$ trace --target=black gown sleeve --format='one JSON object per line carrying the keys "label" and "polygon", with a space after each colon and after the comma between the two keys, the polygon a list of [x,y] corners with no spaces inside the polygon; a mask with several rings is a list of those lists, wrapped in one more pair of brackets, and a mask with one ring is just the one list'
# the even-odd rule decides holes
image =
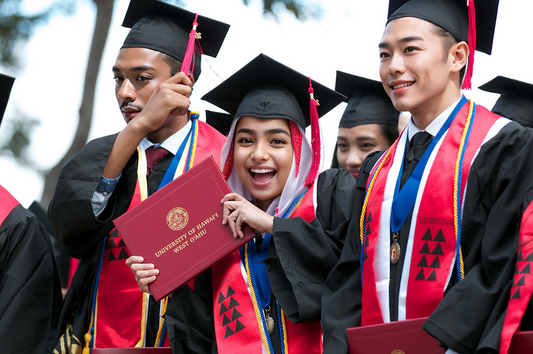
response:
{"label": "black gown sleeve", "polygon": [[46,348],[52,320],[58,309],[62,298],[61,294],[59,276],[56,268],[49,235],[36,217],[22,206],[17,205],[8,215],[0,227],[0,332],[1,352],[6,354],[15,353],[44,353]]}
{"label": "black gown sleeve", "polygon": [[351,327],[360,326],[361,320],[361,294],[362,296],[360,265],[359,219],[362,208],[367,180],[371,170],[382,153],[377,152],[367,156],[361,168],[353,194],[353,208],[343,249],[339,260],[327,277],[321,300],[321,316],[323,332],[324,353],[335,354],[348,353],[348,346],[346,330]]}
{"label": "black gown sleeve", "polygon": [[92,197],[101,178],[103,170],[115,139],[116,134],[91,141],[77,153],[63,166],[56,188],[54,196],[49,207],[49,219],[55,234],[70,255],[77,258],[83,258],[89,256],[101,242],[104,236],[108,234],[114,227],[112,220],[126,211],[133,195],[136,177],[136,155],[134,155],[126,167],[110,199],[106,208],[99,218],[95,217],[92,207]]}
{"label": "black gown sleeve", "polygon": [[211,271],[210,269],[195,278],[193,290],[186,284],[174,292],[168,302],[165,318],[169,337],[173,353],[175,354],[196,353],[200,354],[217,353],[214,325],[212,289],[211,280]]}
{"label": "black gown sleeve", "polygon": [[516,123],[510,123],[482,147],[471,169],[468,182],[464,205],[461,245],[464,257],[465,278],[446,293],[443,300],[425,324],[424,329],[441,341],[443,345],[460,353],[498,353],[500,331],[509,297],[509,293],[512,282],[518,242],[518,235],[523,200],[533,185],[533,142],[530,129],[521,127]]}
{"label": "black gown sleeve", "polygon": [[316,321],[320,319],[320,301],[325,281],[329,272],[337,262],[341,252],[352,213],[352,204],[355,187],[355,179],[343,169],[332,169],[324,172],[318,177],[316,218],[309,223],[300,217],[290,218],[274,218],[273,235],[266,261],[267,271],[273,294],[289,319],[295,323],[306,321]]}

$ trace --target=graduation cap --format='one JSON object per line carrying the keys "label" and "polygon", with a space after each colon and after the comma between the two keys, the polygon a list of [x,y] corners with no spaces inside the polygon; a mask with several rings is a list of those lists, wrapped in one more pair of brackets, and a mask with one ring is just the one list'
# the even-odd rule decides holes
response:
{"label": "graduation cap", "polygon": [[[205,54],[213,57],[217,56],[221,46],[229,29],[229,25],[188,11],[176,6],[157,0],[131,0],[122,25],[131,29],[123,44],[122,48],[148,48],[168,55],[182,62],[182,70],[188,74],[191,70],[196,81],[201,71],[201,54]],[[198,47],[195,51],[195,39],[198,40]]]}
{"label": "graduation cap", "polygon": [[1,124],[9,98],[12,87],[15,79],[12,77],[2,74],[0,74],[0,124]]}
{"label": "graduation cap", "polygon": [[337,71],[335,90],[343,94],[348,97],[348,103],[339,123],[339,127],[346,128],[367,124],[385,124],[397,126],[400,112],[395,109],[389,97],[384,90],[381,82],[349,74],[341,71]]}
{"label": "graduation cap", "polygon": [[491,54],[499,0],[478,0],[474,7],[474,0],[390,0],[388,18],[387,23],[395,19],[406,17],[416,17],[433,23],[443,28],[449,32],[459,41],[464,41],[469,44],[470,54],[466,76],[463,84],[463,88],[471,88],[471,79],[473,67],[474,51],[478,50],[487,54]]}
{"label": "graduation cap", "polygon": [[[265,55],[261,54],[254,59],[218,86],[203,96],[202,99],[211,103],[230,113],[236,119],[245,116],[252,116],[258,118],[281,118],[291,120],[304,129],[310,125],[310,96],[309,92],[310,80],[314,92],[314,96],[320,103],[316,107],[318,116],[322,116],[346,99],[342,94],[338,93]],[[229,115],[226,119],[230,119]]]}
{"label": "graduation cap", "polygon": [[225,113],[217,112],[206,110],[206,123],[210,125],[222,134],[227,136],[231,128],[231,123],[234,118],[230,115]]}
{"label": "graduation cap", "polygon": [[487,92],[500,93],[501,95],[492,109],[492,112],[513,120],[526,127],[533,127],[533,84],[528,83],[501,76],[500,75],[478,88]]}
{"label": "graduation cap", "polygon": [[[320,164],[321,154],[320,150],[321,142],[318,118],[328,112],[347,98],[345,96],[328,88],[292,69],[261,53],[254,59],[214,89],[204,95],[202,99],[215,105],[233,115],[233,120],[248,116],[264,119],[286,119],[293,122],[303,130],[311,124],[311,137],[313,154],[311,170],[308,175],[306,185],[312,182],[317,175]],[[231,125],[230,117],[226,117],[227,123]]]}

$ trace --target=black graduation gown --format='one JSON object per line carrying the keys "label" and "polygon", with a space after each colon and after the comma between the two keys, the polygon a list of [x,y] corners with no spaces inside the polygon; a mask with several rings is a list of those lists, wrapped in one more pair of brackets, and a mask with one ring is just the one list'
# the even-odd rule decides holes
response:
{"label": "black graduation gown", "polygon": [[[287,219],[274,218],[273,236],[266,261],[268,277],[272,288],[273,298],[277,299],[288,318],[295,323],[305,321],[318,321],[320,317],[320,300],[325,280],[329,271],[336,263],[342,249],[350,218],[353,213],[352,204],[355,180],[352,176],[342,169],[332,169],[324,172],[318,177],[316,218],[309,224],[300,217]],[[209,269],[194,280],[194,291],[186,285],[176,291],[168,303],[166,318],[173,353],[217,353],[214,329],[211,273]],[[274,330],[272,338],[274,348],[280,348],[278,331]],[[273,310],[270,315],[276,315]],[[277,318],[274,318],[277,327]]]}
{"label": "black graduation gown", "polygon": [[[490,333],[504,314],[509,295],[515,258],[521,205],[525,195],[533,186],[533,143],[531,131],[511,122],[482,147],[470,171],[464,204],[461,245],[464,257],[465,279],[455,287],[457,281],[455,270],[443,300],[423,327],[446,346],[462,353],[474,353],[478,347],[498,350],[499,339]],[[324,333],[325,353],[348,353],[346,328],[359,326],[361,322],[361,298],[359,222],[366,184],[371,169],[379,155],[371,155],[365,161],[357,185],[354,206],[356,210],[340,260],[328,277],[322,300],[322,321]],[[391,283],[391,293],[397,293],[396,284]]]}
{"label": "black graduation gown", "polygon": [[5,354],[16,353],[45,353],[46,346],[52,320],[59,307],[62,298],[59,277],[54,259],[49,235],[33,213],[18,204],[8,215],[0,226],[0,352]]}
{"label": "black graduation gown", "polygon": [[[66,338],[62,337],[68,324],[72,325],[70,340],[83,343],[83,337],[89,326],[91,307],[90,303],[94,286],[97,267],[103,239],[114,227],[113,220],[127,211],[133,196],[137,179],[137,153],[133,154],[123,170],[122,175],[102,214],[97,219],[94,215],[91,202],[94,192],[100,180],[110,152],[117,134],[92,140],[70,159],[62,169],[54,196],[49,207],[49,219],[55,234],[70,255],[81,259],[61,308],[60,314],[54,322],[54,331],[50,345],[59,347]],[[173,156],[169,154],[166,158],[156,165],[148,180],[148,189],[152,192],[157,189]],[[151,337],[152,326],[148,326],[148,337]],[[153,306],[159,306],[154,302]]]}

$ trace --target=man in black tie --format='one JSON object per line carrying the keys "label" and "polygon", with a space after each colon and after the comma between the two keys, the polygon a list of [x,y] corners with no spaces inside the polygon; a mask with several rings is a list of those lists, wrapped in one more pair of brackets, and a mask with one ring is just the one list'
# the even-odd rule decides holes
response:
{"label": "man in black tie", "polygon": [[[348,353],[346,328],[429,316],[423,328],[439,340],[449,353],[498,352],[499,334],[512,281],[518,227],[523,196],[533,187],[533,144],[530,131],[466,99],[461,92],[461,84],[470,84],[474,50],[491,51],[498,1],[476,2],[475,17],[477,24],[473,21],[473,1],[437,0],[390,0],[388,20],[379,47],[381,81],[395,108],[400,111],[409,111],[412,115],[407,127],[393,146],[385,152],[367,157],[357,181],[356,212],[339,262],[329,275],[322,299],[322,317],[325,353]],[[478,37],[472,37],[474,25]]]}

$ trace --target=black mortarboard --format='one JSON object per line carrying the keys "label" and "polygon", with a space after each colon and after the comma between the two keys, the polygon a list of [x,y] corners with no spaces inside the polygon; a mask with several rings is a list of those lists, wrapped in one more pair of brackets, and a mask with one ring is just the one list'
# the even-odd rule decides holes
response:
{"label": "black mortarboard", "polygon": [[[123,44],[122,48],[148,48],[171,56],[178,60],[183,62],[193,24],[196,14],[162,1],[154,0],[131,0],[122,25],[131,29]],[[202,16],[198,15],[197,21],[198,23],[197,30],[201,37],[200,42],[202,53],[195,52],[193,76],[197,79],[201,71],[201,62],[200,53],[216,57],[225,38],[230,25]]]}
{"label": "black mortarboard", "polygon": [[478,88],[487,92],[500,93],[501,95],[492,109],[492,112],[513,120],[526,127],[533,127],[533,84],[528,83],[500,76],[495,78]]}
{"label": "black mortarboard", "polygon": [[229,132],[231,127],[231,123],[234,117],[225,113],[217,112],[206,110],[206,122],[222,134],[227,136]]}
{"label": "black mortarboard", "polygon": [[[310,96],[308,91],[310,83],[309,78],[261,53],[254,59],[218,86],[201,98],[223,109],[233,115],[235,119],[245,116],[251,116],[259,118],[281,118],[291,120],[304,129],[310,124]],[[312,86],[314,90],[314,97],[320,101],[317,107],[318,115],[322,116],[335,107],[346,98],[342,95],[312,80]]]}
{"label": "black mortarboard", "polygon": [[384,90],[381,82],[349,74],[341,71],[337,71],[335,90],[343,94],[348,97],[348,103],[339,123],[339,127],[348,128],[365,124],[385,124],[397,126],[400,112],[395,109],[389,97]]}
{"label": "black mortarboard", "polygon": [[15,79],[12,77],[2,74],[0,74],[0,124],[1,124],[9,98],[12,87]]}
{"label": "black mortarboard", "polygon": [[[463,88],[471,88],[471,78],[473,70],[473,65],[474,51],[478,50],[491,55],[499,1],[500,0],[479,0],[475,2],[475,6],[473,0],[390,0],[389,5],[388,22],[395,19],[406,17],[416,17],[433,23],[443,28],[452,34],[459,41],[464,41],[469,44],[470,52],[470,57]],[[471,23],[475,25],[475,36],[469,37],[469,28]],[[468,13],[474,7],[475,11]],[[470,35],[473,35],[474,31],[471,31]]]}
{"label": "black mortarboard", "polygon": [[[458,41],[468,41],[468,13],[467,0],[390,0],[389,5],[389,10],[388,21],[398,18],[405,17],[415,17],[423,19],[433,23],[445,29],[454,35]],[[485,53],[491,54],[494,33],[497,15],[499,0],[477,0],[475,4],[476,36],[476,49]]]}

